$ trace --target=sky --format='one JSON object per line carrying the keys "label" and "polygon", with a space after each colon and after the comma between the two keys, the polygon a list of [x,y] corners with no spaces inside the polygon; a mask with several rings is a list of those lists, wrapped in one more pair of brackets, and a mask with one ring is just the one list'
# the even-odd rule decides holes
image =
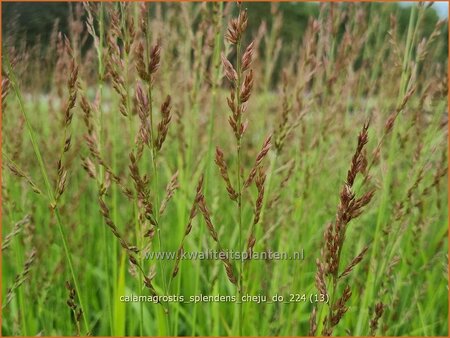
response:
{"label": "sky", "polygon": [[448,2],[441,1],[433,4],[434,7],[437,11],[440,17],[447,18],[448,18]]}
{"label": "sky", "polygon": [[[448,2],[446,1],[436,1],[435,3],[434,1],[433,7],[441,18],[448,18]],[[408,6],[409,6],[418,2],[408,1],[406,2],[401,2],[401,5]]]}

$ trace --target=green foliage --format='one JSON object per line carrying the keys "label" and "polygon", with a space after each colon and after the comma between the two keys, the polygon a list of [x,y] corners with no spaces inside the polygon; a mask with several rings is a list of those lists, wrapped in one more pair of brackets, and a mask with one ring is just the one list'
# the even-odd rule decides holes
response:
{"label": "green foliage", "polygon": [[[22,17],[4,31],[6,42],[19,44],[16,51],[5,48],[2,114],[2,335],[87,335],[100,336],[207,335],[309,335],[314,312],[319,330],[327,313],[335,311],[319,297],[317,260],[323,260],[324,232],[342,206],[343,190],[362,125],[369,120],[368,142],[358,158],[358,175],[351,188],[357,197],[374,188],[375,196],[347,226],[341,254],[340,273],[367,247],[367,255],[336,283],[332,297],[335,303],[347,285],[352,293],[343,308],[349,307],[334,329],[333,335],[448,335],[448,216],[447,75],[443,70],[447,60],[447,34],[437,35],[423,59],[418,59],[422,38],[428,39],[438,18],[431,10],[402,8],[394,4],[342,4],[333,8],[337,26],[336,32],[329,29],[331,5],[280,3],[279,12],[283,17],[280,36],[270,36],[275,20],[269,3],[248,3],[249,24],[242,50],[258,33],[262,21],[267,21],[267,30],[250,66],[255,80],[243,118],[248,124],[239,153],[234,132],[228,124],[230,89],[223,77],[222,51],[230,61],[228,68],[239,64],[224,39],[228,21],[236,16],[235,5],[229,5],[230,13],[222,16],[223,4],[149,4],[151,15],[139,22],[140,8],[135,4],[95,4],[95,30],[100,35],[98,48],[88,43],[83,54],[70,39],[64,53],[47,55],[45,48],[55,18],[61,17],[61,29],[69,35],[66,4],[4,4],[3,24],[20,11]],[[148,259],[135,253],[122,240],[141,249],[141,253],[176,252],[182,243],[186,253],[218,251],[202,213],[193,208],[200,200],[206,204],[222,247],[242,251],[239,243],[241,222],[245,243],[255,218],[261,186],[251,185],[244,190],[242,208],[238,214],[236,201],[230,199],[221,169],[227,166],[232,187],[250,172],[268,134],[272,134],[272,148],[261,161],[259,174],[266,174],[260,218],[255,230],[255,252],[304,252],[304,260],[254,260],[244,263],[244,291],[254,296],[267,296],[268,302],[237,304],[233,302],[124,302],[120,297],[159,294],[183,296],[237,296],[236,286],[230,282],[221,260],[181,260],[177,276],[173,277],[175,259]],[[160,151],[140,142],[150,124],[152,135],[168,127],[167,137]],[[138,34],[129,55],[124,47],[130,34],[131,17],[138,32],[146,22],[147,34]],[[176,172],[177,181],[166,209],[153,218],[147,200],[158,212]],[[160,62],[144,85],[136,68],[145,74],[148,54]],[[376,328],[373,322],[376,305],[382,303],[384,311]],[[283,42],[278,59],[269,53],[279,37]],[[225,153],[219,170],[214,160],[216,145]],[[69,136],[71,141],[61,168],[59,159]],[[197,183],[204,174],[203,199],[198,198]],[[64,194],[55,198],[62,176],[66,178]],[[42,37],[42,51],[32,52],[38,34]],[[111,20],[112,10],[124,10],[119,21]],[[390,37],[391,16],[399,23]],[[67,108],[72,103],[71,125],[67,125]],[[172,110],[167,114],[166,96],[170,93]],[[272,302],[274,295],[283,295],[286,302]],[[365,21],[358,21],[355,9],[360,9]],[[22,45],[19,36],[26,36],[29,48]],[[145,277],[151,279],[153,289],[144,285]],[[236,274],[240,261],[230,262]],[[191,232],[185,234],[193,212]],[[313,32],[309,41],[303,40],[306,32]],[[151,93],[151,109],[144,104]],[[159,51],[157,38],[164,38]],[[79,81],[70,81],[75,72]]]}

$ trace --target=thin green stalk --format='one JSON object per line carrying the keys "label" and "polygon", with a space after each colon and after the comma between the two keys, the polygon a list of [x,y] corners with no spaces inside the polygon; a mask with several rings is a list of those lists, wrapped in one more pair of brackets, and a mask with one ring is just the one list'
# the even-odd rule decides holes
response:
{"label": "thin green stalk", "polygon": [[[103,60],[103,50],[105,29],[104,24],[104,7],[103,3],[100,3],[99,20],[99,46],[97,50],[98,62],[99,84],[98,90],[99,92],[99,104],[98,108],[99,112],[98,125],[97,123],[98,133],[98,147],[100,154],[102,151],[103,129],[103,111],[101,104],[103,94],[104,76],[105,70]],[[106,228],[103,218],[102,221],[102,239],[105,252],[104,261],[104,267],[107,281],[106,285],[107,289],[107,300],[108,312],[110,320],[110,330],[113,331],[111,298],[109,295],[111,288],[111,283],[108,277],[110,269],[109,262],[110,251]],[[101,187],[104,183],[104,170],[103,166],[100,166],[99,171],[99,179]]]}
{"label": "thin green stalk", "polygon": [[[243,238],[242,215],[242,194],[240,174],[241,170],[241,146],[240,141],[238,141],[237,150],[237,166],[238,178],[237,182],[238,186],[238,211],[239,233],[239,252],[242,252],[243,245],[243,241],[242,236]],[[240,274],[239,279],[239,335],[242,336],[243,312],[242,296],[243,290],[243,261],[242,256],[240,260],[239,273]]]}
{"label": "thin green stalk", "polygon": [[[378,212],[376,227],[372,247],[369,263],[369,268],[373,269],[371,274],[369,272],[360,313],[357,323],[355,335],[362,335],[363,325],[367,325],[368,315],[368,310],[369,302],[373,300],[377,279],[375,267],[381,240],[381,229],[385,222],[388,210],[389,198],[389,194],[392,178],[392,165],[396,156],[397,134],[399,122],[397,121],[393,126],[388,151],[388,169],[383,180],[383,187],[380,205]],[[398,100],[400,103],[407,90],[408,72],[408,66],[411,54],[412,46],[412,42],[414,26],[416,10],[416,6],[412,6],[408,28],[406,46],[404,55]]]}
{"label": "thin green stalk", "polygon": [[[268,198],[270,195],[271,188],[272,186],[274,169],[278,158],[278,153],[276,152],[273,156],[273,152],[269,152],[270,160],[269,168],[267,172],[266,187],[261,209],[260,218],[259,224],[264,225],[264,219],[266,207],[268,202]],[[272,315],[271,311],[267,311],[264,316],[263,322],[266,327],[270,322],[270,318]],[[277,291],[273,289],[273,284],[271,284],[271,288],[269,294]],[[259,238],[260,236],[256,236]],[[265,332],[265,330],[262,331]]]}
{"label": "thin green stalk", "polygon": [[[136,243],[138,247],[142,247],[142,241],[141,237],[142,233],[139,220],[137,201],[137,193],[134,189],[133,194],[133,201],[132,210],[134,227],[135,231]],[[129,144],[131,150],[135,148],[134,137],[133,138],[134,133],[133,122],[133,116],[130,109],[131,105],[129,95],[127,95],[127,107],[128,116],[129,138]],[[140,301],[139,308],[140,321],[139,324],[139,335],[143,337],[143,305]],[[142,274],[139,274],[138,279],[139,295],[142,296],[143,294],[143,287],[144,287]],[[125,57],[125,63],[128,70],[128,56]],[[141,256],[139,256],[139,262],[142,267],[143,262]],[[129,93],[128,85],[127,87],[127,94]]]}
{"label": "thin green stalk", "polygon": [[[208,191],[212,167],[214,166],[212,159],[213,149],[215,115],[215,111],[217,100],[217,89],[220,79],[221,70],[220,67],[220,54],[222,45],[221,38],[221,25],[218,25],[219,29],[216,30],[214,41],[214,46],[212,60],[212,65],[215,69],[214,77],[212,82],[211,97],[211,106],[209,118],[208,135],[208,143],[207,152],[204,163],[205,171],[204,190],[206,195]],[[203,80],[200,73],[199,75],[195,77],[195,83],[192,95],[196,99],[198,90],[202,80]],[[192,335],[196,335],[196,322],[198,305],[195,303],[193,311],[193,320],[194,324],[192,328]],[[220,2],[216,20],[221,23],[222,18],[223,4],[224,3]],[[197,99],[194,103],[193,111],[194,115],[198,115],[199,111]],[[194,284],[194,293],[197,294],[199,285],[199,278],[197,277]],[[196,265],[197,276],[199,276],[200,268],[200,264]],[[197,134],[192,132],[190,134],[190,140],[192,140],[192,135]],[[201,50],[201,43],[199,43],[198,50]],[[193,123],[195,127],[197,124]]]}
{"label": "thin green stalk", "polygon": [[[237,177],[238,199],[238,213],[239,235],[239,252],[242,252],[243,248],[243,236],[242,213],[242,197],[241,174],[241,136],[239,136],[237,140]],[[238,40],[236,50],[236,56],[237,80],[236,91],[237,105],[237,109],[241,109],[240,89],[242,80],[241,61],[241,40]],[[239,263],[239,276],[238,280],[239,298],[238,300],[239,304],[239,335],[242,336],[243,316],[243,306],[242,302],[243,284],[243,261],[242,256]],[[241,117],[239,113],[239,119],[237,125],[240,129],[241,121]]]}
{"label": "thin green stalk", "polygon": [[[150,134],[152,149],[151,153],[152,157],[152,164],[154,176],[152,181],[153,183],[154,194],[155,204],[155,217],[156,223],[158,244],[158,248],[159,252],[163,251],[160,226],[159,221],[160,221],[159,208],[160,203],[158,191],[159,187],[159,181],[157,163],[157,155],[156,150],[154,146],[153,135],[152,105],[151,90],[149,84],[149,91],[150,113],[150,126],[151,130]],[[158,261],[159,267],[162,273],[161,275],[163,286],[164,294],[167,295],[168,293],[168,287],[166,279],[165,267],[163,263],[162,265],[160,258]],[[170,330],[169,319],[169,313],[167,313],[167,316],[165,316],[167,328]]]}
{"label": "thin green stalk", "polygon": [[[192,336],[195,336],[197,332],[197,306],[195,303],[194,307],[193,320],[192,332]],[[198,291],[199,286],[199,282],[200,278],[196,277],[194,283],[194,290],[196,294]],[[200,264],[196,264],[196,266],[195,275],[198,276],[200,275]],[[179,277],[179,281],[181,280]]]}
{"label": "thin green stalk", "polygon": [[[157,236],[158,244],[158,249],[161,253],[163,249],[162,244],[160,227],[159,220],[160,222],[159,208],[160,204],[159,197],[159,178],[157,164],[157,151],[155,147],[154,140],[154,125],[152,89],[151,79],[148,84],[149,117],[150,121],[150,135],[151,153],[151,157],[153,172],[153,176],[152,180],[154,193],[155,215]],[[168,288],[164,264],[162,264],[159,258],[158,263],[161,273],[161,277],[163,286],[164,294],[167,295],[168,293]],[[169,310],[165,316],[165,322],[168,330],[170,331]],[[147,45],[150,46],[151,45],[150,36],[148,33],[147,38]],[[148,52],[148,64],[150,64],[150,52]]]}
{"label": "thin green stalk", "polygon": [[265,212],[268,201],[270,194],[273,178],[274,171],[275,169],[279,154],[280,153],[276,152],[275,153],[270,159],[270,163],[268,172],[267,177],[267,182],[264,196],[262,206],[261,208],[260,219],[259,223],[262,225],[264,220]]}
{"label": "thin green stalk", "polygon": [[[179,232],[183,232],[184,226],[184,222],[186,215],[186,208],[184,199],[180,199],[179,203],[176,203],[177,209],[178,221],[178,225]],[[180,308],[178,305],[175,310],[174,319],[173,329],[172,334],[176,336],[180,335],[178,332],[179,320]],[[176,294],[180,294],[181,286],[181,278],[178,278],[176,285]],[[185,182],[185,176],[183,170],[180,170],[179,179],[180,177],[180,182]],[[169,292],[171,292],[170,286],[173,279],[173,275],[171,275],[168,288]],[[180,262],[180,270],[179,272],[181,275],[182,265]],[[182,161],[181,159],[178,160]]]}
{"label": "thin green stalk", "polygon": [[[116,296],[117,294],[117,285],[118,281],[117,268],[117,246],[113,245],[112,255],[113,261],[112,268],[113,266],[113,295]],[[119,204],[118,201],[118,189],[115,184],[112,188],[113,213],[113,220],[114,224],[119,224],[118,209]],[[117,144],[117,137],[113,137],[112,162],[112,171],[117,172]],[[114,321],[114,311],[111,306],[110,316],[111,324],[111,331],[113,335],[117,335],[115,321],[120,320],[117,317]],[[118,135],[117,124],[117,116],[114,116],[112,119],[114,135]]]}
{"label": "thin green stalk", "polygon": [[204,190],[207,191],[209,184],[211,169],[213,166],[213,161],[211,161],[213,150],[214,125],[215,119],[215,113],[217,101],[217,89],[220,79],[221,72],[220,63],[220,57],[222,44],[221,39],[221,31],[220,29],[222,21],[223,2],[219,2],[219,10],[216,18],[220,24],[218,25],[219,29],[217,29],[214,41],[214,49],[213,53],[212,64],[216,69],[214,79],[212,84],[211,97],[211,111],[209,120],[208,145],[208,150],[206,160],[206,172],[204,186]]}
{"label": "thin green stalk", "polygon": [[[134,149],[135,145],[133,135],[133,116],[131,110],[129,78],[130,57],[128,53],[124,53],[124,69],[125,77],[124,85],[126,93],[126,111],[128,115],[129,139],[129,143],[130,149]],[[138,209],[137,211],[136,191],[133,191],[133,206],[132,204],[133,221],[135,225],[135,234],[138,246],[142,248],[141,233],[139,225]],[[143,305],[140,303],[140,322],[139,327],[141,337],[143,334]],[[116,215],[118,209],[117,192],[117,188],[116,188],[113,195],[114,203],[114,215]],[[143,296],[143,277],[140,273],[138,278],[139,284],[139,294]],[[122,12],[122,28],[123,32],[128,32],[126,25],[125,14],[126,13]],[[119,320],[124,322],[119,327],[125,324],[125,318],[115,318]],[[115,279],[116,283],[120,283],[122,281],[117,279],[117,273],[115,273]],[[114,128],[117,132],[117,119],[116,117]],[[126,34],[125,39],[129,40],[131,38]],[[115,151],[113,155],[116,161],[117,156]],[[119,287],[114,285],[115,290],[114,294]],[[115,335],[121,335],[121,332],[116,332]],[[117,146],[117,136],[114,139]],[[120,10],[125,11],[124,6]],[[117,135],[116,131],[113,135]],[[114,253],[114,257],[116,257],[116,253]],[[116,172],[116,165],[114,171]]]}
{"label": "thin green stalk", "polygon": [[[16,292],[17,292],[19,301],[19,312],[21,320],[22,332],[23,336],[28,336],[29,334],[27,328],[27,319],[26,321],[27,316],[25,310],[24,298],[23,295],[22,288],[19,287]],[[16,256],[16,263],[17,267],[22,267],[24,262],[22,256],[23,256],[23,252],[21,249],[21,244],[18,238],[17,237],[14,241],[14,250],[18,253],[14,256]],[[10,208],[8,213],[10,218],[10,220],[14,220],[14,215],[13,210],[14,209]]]}
{"label": "thin green stalk", "polygon": [[5,57],[8,70],[8,74],[14,91],[18,100],[20,109],[25,121],[26,125],[35,155],[37,159],[46,188],[50,204],[54,209],[54,213],[56,217],[58,227],[67,261],[78,298],[79,304],[82,311],[83,319],[86,331],[89,332],[89,328],[86,311],[83,305],[82,297],[78,286],[78,282],[73,268],[72,259],[68,247],[67,242],[58,208],[47,173],[37,141],[27,113],[24,107],[23,99],[18,87],[16,78],[9,60],[7,54]]}

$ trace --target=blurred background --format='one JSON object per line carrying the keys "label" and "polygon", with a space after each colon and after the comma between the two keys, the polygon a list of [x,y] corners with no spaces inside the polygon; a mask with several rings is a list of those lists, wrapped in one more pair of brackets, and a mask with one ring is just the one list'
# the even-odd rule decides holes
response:
{"label": "blurred background", "polygon": [[[237,293],[220,261],[181,260],[176,279],[171,272],[178,268],[172,260],[145,261],[141,271],[127,257],[111,221],[126,240],[144,253],[179,250],[202,252],[216,247],[200,212],[194,220],[192,233],[184,240],[199,177],[204,174],[204,196],[225,249],[241,249],[239,220],[241,214],[245,229],[254,223],[258,203],[262,203],[254,251],[305,252],[304,261],[254,260],[244,275],[251,295],[315,294],[321,271],[316,265],[326,244],[324,233],[336,218],[344,182],[362,125],[370,118],[369,138],[354,189],[356,198],[375,189],[375,197],[348,229],[340,263],[354,270],[333,287],[333,297],[352,292],[347,311],[332,334],[339,336],[448,336],[448,99],[448,34],[447,3],[339,3],[243,3],[248,9],[248,29],[242,38],[243,47],[253,42],[252,82],[253,86],[244,117],[248,122],[241,152],[237,151],[235,133],[228,127],[230,83],[223,75],[221,55],[237,65],[243,51],[223,42],[229,20],[239,15],[236,3],[175,3],[97,2],[23,3],[3,3],[2,152],[2,253],[2,335],[194,336],[268,335],[272,336],[323,335],[323,316],[335,315],[333,306],[307,302],[238,304],[222,302],[169,304],[170,321],[159,305],[147,302],[122,303],[119,296],[146,293],[142,276],[151,279],[162,294],[188,295],[231,295]],[[259,168],[268,173],[265,187],[246,190],[242,211],[231,199],[217,163],[222,150],[232,184],[253,168],[263,142],[271,133],[273,145]],[[161,241],[151,238],[155,232],[138,200],[135,158],[143,181],[151,183],[149,195],[161,211]],[[156,159],[153,143],[144,148],[148,118],[144,102],[152,101],[151,113],[168,138]],[[147,85],[138,78],[143,54],[161,44],[159,68]],[[54,216],[52,188],[67,188],[56,202],[63,222]],[[29,138],[33,133],[45,165],[41,165]],[[43,172],[50,178],[50,205],[42,192],[46,185]],[[171,114],[163,113],[167,95],[171,95]],[[145,86],[149,93],[143,99],[136,93]],[[63,244],[63,228],[67,233],[67,247]],[[73,269],[67,264],[73,256]]]}
{"label": "blurred background", "polygon": [[[82,18],[75,18],[77,2],[45,3],[46,10],[42,10],[42,3],[15,2],[13,3],[4,3],[2,10],[2,28],[3,36],[14,36],[15,38],[7,42],[9,47],[32,47],[38,48],[44,56],[50,44],[52,32],[59,31],[66,35],[70,36],[71,30],[70,25],[85,20],[85,13],[81,13]],[[278,36],[283,42],[278,59],[275,65],[274,74],[280,73],[282,64],[289,59],[302,39],[310,19],[318,17],[320,9],[320,2],[281,2],[276,8],[269,2],[253,2],[245,4],[249,11],[249,22],[250,36],[263,35],[271,27],[279,25],[279,32]],[[412,6],[416,2],[393,2],[389,4],[383,3],[370,3],[367,7],[369,17],[394,15],[398,21],[399,36],[403,35],[407,28]],[[426,2],[427,8],[422,24],[424,35],[428,36],[433,30],[437,21],[448,16],[448,2],[442,1],[438,2]],[[445,61],[447,55],[448,35],[447,26],[443,25],[442,30],[445,37],[446,47],[441,49],[440,61]],[[92,38],[86,34],[82,47],[82,53],[86,53],[92,47]],[[350,22],[354,18],[348,17],[343,22],[340,28],[340,35],[344,34],[346,21]],[[263,58],[267,46],[261,43],[259,52]],[[161,8],[163,12],[167,10],[169,4],[162,3]],[[343,7],[352,5],[344,2]],[[193,6],[200,6],[200,3],[194,3]],[[197,20],[199,25],[201,19],[200,15]],[[156,12],[150,14],[156,16]],[[280,16],[282,20],[277,21]]]}

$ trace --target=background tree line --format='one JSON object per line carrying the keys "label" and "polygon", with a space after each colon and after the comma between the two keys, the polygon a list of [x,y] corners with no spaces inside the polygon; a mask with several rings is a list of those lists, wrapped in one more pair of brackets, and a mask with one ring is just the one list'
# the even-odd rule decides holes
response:
{"label": "background tree line", "polygon": [[[279,54],[276,58],[274,75],[281,73],[282,63],[293,56],[297,56],[299,43],[302,39],[310,19],[319,17],[321,9],[321,4],[317,2],[284,2],[275,4],[264,2],[253,2],[244,4],[248,8],[250,36],[266,35],[259,46],[260,54],[266,59],[266,53],[275,52],[278,48]],[[70,35],[70,18],[73,17],[76,4],[67,2],[46,3],[46,10],[42,10],[42,3],[8,2],[2,5],[2,22],[3,42],[8,41],[9,47],[13,44],[17,47],[41,48],[44,53],[49,46],[52,33],[56,23],[58,31]],[[387,18],[392,15],[397,18],[399,31],[401,37],[407,31],[410,14],[411,6],[401,6],[398,2],[386,3],[377,3],[342,3],[341,6],[364,6],[368,14],[367,20],[375,20],[379,17]],[[424,35],[428,36],[432,32],[439,17],[432,5],[426,11],[423,19]],[[446,62],[448,55],[448,32],[447,25],[443,25],[442,31],[445,37],[446,46],[440,50],[440,62]],[[87,51],[92,45],[91,37],[86,35],[86,40],[82,48],[83,52]],[[336,35],[342,36],[346,28],[344,19]],[[168,7],[166,3],[162,3],[161,10],[165,11]],[[351,22],[355,18],[347,17],[346,21]],[[201,5],[198,3],[193,3],[194,8]],[[282,42],[283,48],[276,45]],[[198,19],[200,23],[201,10]],[[235,10],[234,6],[229,6]],[[375,41],[367,41],[371,43]]]}

